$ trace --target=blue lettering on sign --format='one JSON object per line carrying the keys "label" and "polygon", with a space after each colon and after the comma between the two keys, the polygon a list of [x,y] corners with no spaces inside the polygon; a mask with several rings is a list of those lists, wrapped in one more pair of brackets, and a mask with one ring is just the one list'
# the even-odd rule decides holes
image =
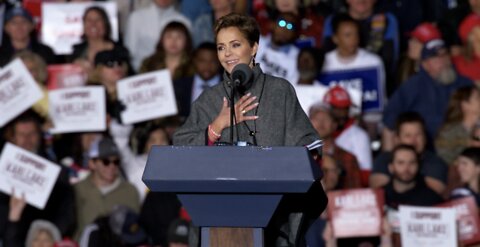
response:
{"label": "blue lettering on sign", "polygon": [[349,70],[345,70],[329,72],[322,72],[317,79],[324,85],[329,86],[340,85],[346,88],[350,88],[361,89],[362,93],[362,112],[383,111],[383,86],[380,80],[380,72],[378,68],[373,67],[367,68]]}

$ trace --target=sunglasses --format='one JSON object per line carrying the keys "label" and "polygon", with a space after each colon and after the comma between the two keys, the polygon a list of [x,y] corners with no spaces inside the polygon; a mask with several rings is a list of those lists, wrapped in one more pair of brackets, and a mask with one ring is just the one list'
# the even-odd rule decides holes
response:
{"label": "sunglasses", "polygon": [[104,63],[104,67],[105,66],[109,68],[113,68],[117,66],[119,67],[123,66],[125,62],[123,61],[108,61]]}
{"label": "sunglasses", "polygon": [[105,166],[109,166],[110,164],[114,164],[115,166],[119,166],[120,164],[120,160],[118,159],[114,159],[102,158],[104,159],[99,159],[102,163]]}
{"label": "sunglasses", "polygon": [[294,24],[283,19],[279,19],[277,23],[278,26],[282,28],[284,28],[288,30],[294,30],[295,26]]}

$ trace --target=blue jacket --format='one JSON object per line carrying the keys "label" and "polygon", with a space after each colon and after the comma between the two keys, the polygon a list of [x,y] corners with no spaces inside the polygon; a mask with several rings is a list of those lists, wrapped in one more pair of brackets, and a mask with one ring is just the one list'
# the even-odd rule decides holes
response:
{"label": "blue jacket", "polygon": [[422,69],[421,71],[411,77],[398,88],[392,96],[384,111],[383,117],[383,121],[386,126],[393,130],[398,116],[404,112],[413,111],[418,113],[424,118],[426,125],[427,133],[430,141],[435,136],[439,128],[442,124],[444,120],[447,107],[450,96],[455,90],[461,87],[472,85],[472,81],[462,76],[458,75],[454,83],[447,85],[443,85],[433,79],[427,72]]}

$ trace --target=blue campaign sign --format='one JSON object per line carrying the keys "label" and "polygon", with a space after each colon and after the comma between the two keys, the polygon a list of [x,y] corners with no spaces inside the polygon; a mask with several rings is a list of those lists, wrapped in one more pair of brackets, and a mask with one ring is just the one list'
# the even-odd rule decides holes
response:
{"label": "blue campaign sign", "polygon": [[374,67],[356,69],[336,71],[322,72],[317,79],[324,85],[329,86],[340,85],[346,88],[354,88],[362,91],[362,112],[382,111],[384,102],[383,101],[384,89],[381,80],[381,74],[379,69]]}

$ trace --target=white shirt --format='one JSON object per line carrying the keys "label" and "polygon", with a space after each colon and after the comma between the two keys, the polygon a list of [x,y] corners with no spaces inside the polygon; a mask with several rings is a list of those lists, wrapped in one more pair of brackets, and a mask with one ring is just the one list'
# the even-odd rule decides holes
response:
{"label": "white shirt", "polygon": [[353,154],[357,158],[361,170],[368,170],[368,171],[372,169],[372,156],[370,146],[370,140],[368,135],[365,130],[364,130],[357,125],[353,124],[342,132],[335,140],[335,143],[340,147]]}
{"label": "white shirt", "polygon": [[126,47],[128,48],[132,57],[132,64],[134,69],[138,71],[144,59],[153,54],[164,27],[169,23],[173,21],[177,21],[186,25],[189,30],[191,27],[190,21],[172,6],[163,9],[158,7],[155,3],[148,7],[136,10],[129,16],[124,39]]}
{"label": "white shirt", "polygon": [[271,44],[271,36],[262,36],[259,42],[259,46],[256,57],[256,62],[259,63],[261,68],[264,73],[286,79],[293,85],[298,82],[299,75],[297,67],[297,60],[300,50],[294,44],[283,46],[278,49],[273,48]]}
{"label": "white shirt", "polygon": [[200,76],[196,75],[195,74],[193,82],[192,93],[191,102],[194,102],[201,94],[205,88],[206,87],[212,87],[220,82],[221,77],[219,76],[221,75],[217,75],[210,79],[206,81],[203,80]]}

